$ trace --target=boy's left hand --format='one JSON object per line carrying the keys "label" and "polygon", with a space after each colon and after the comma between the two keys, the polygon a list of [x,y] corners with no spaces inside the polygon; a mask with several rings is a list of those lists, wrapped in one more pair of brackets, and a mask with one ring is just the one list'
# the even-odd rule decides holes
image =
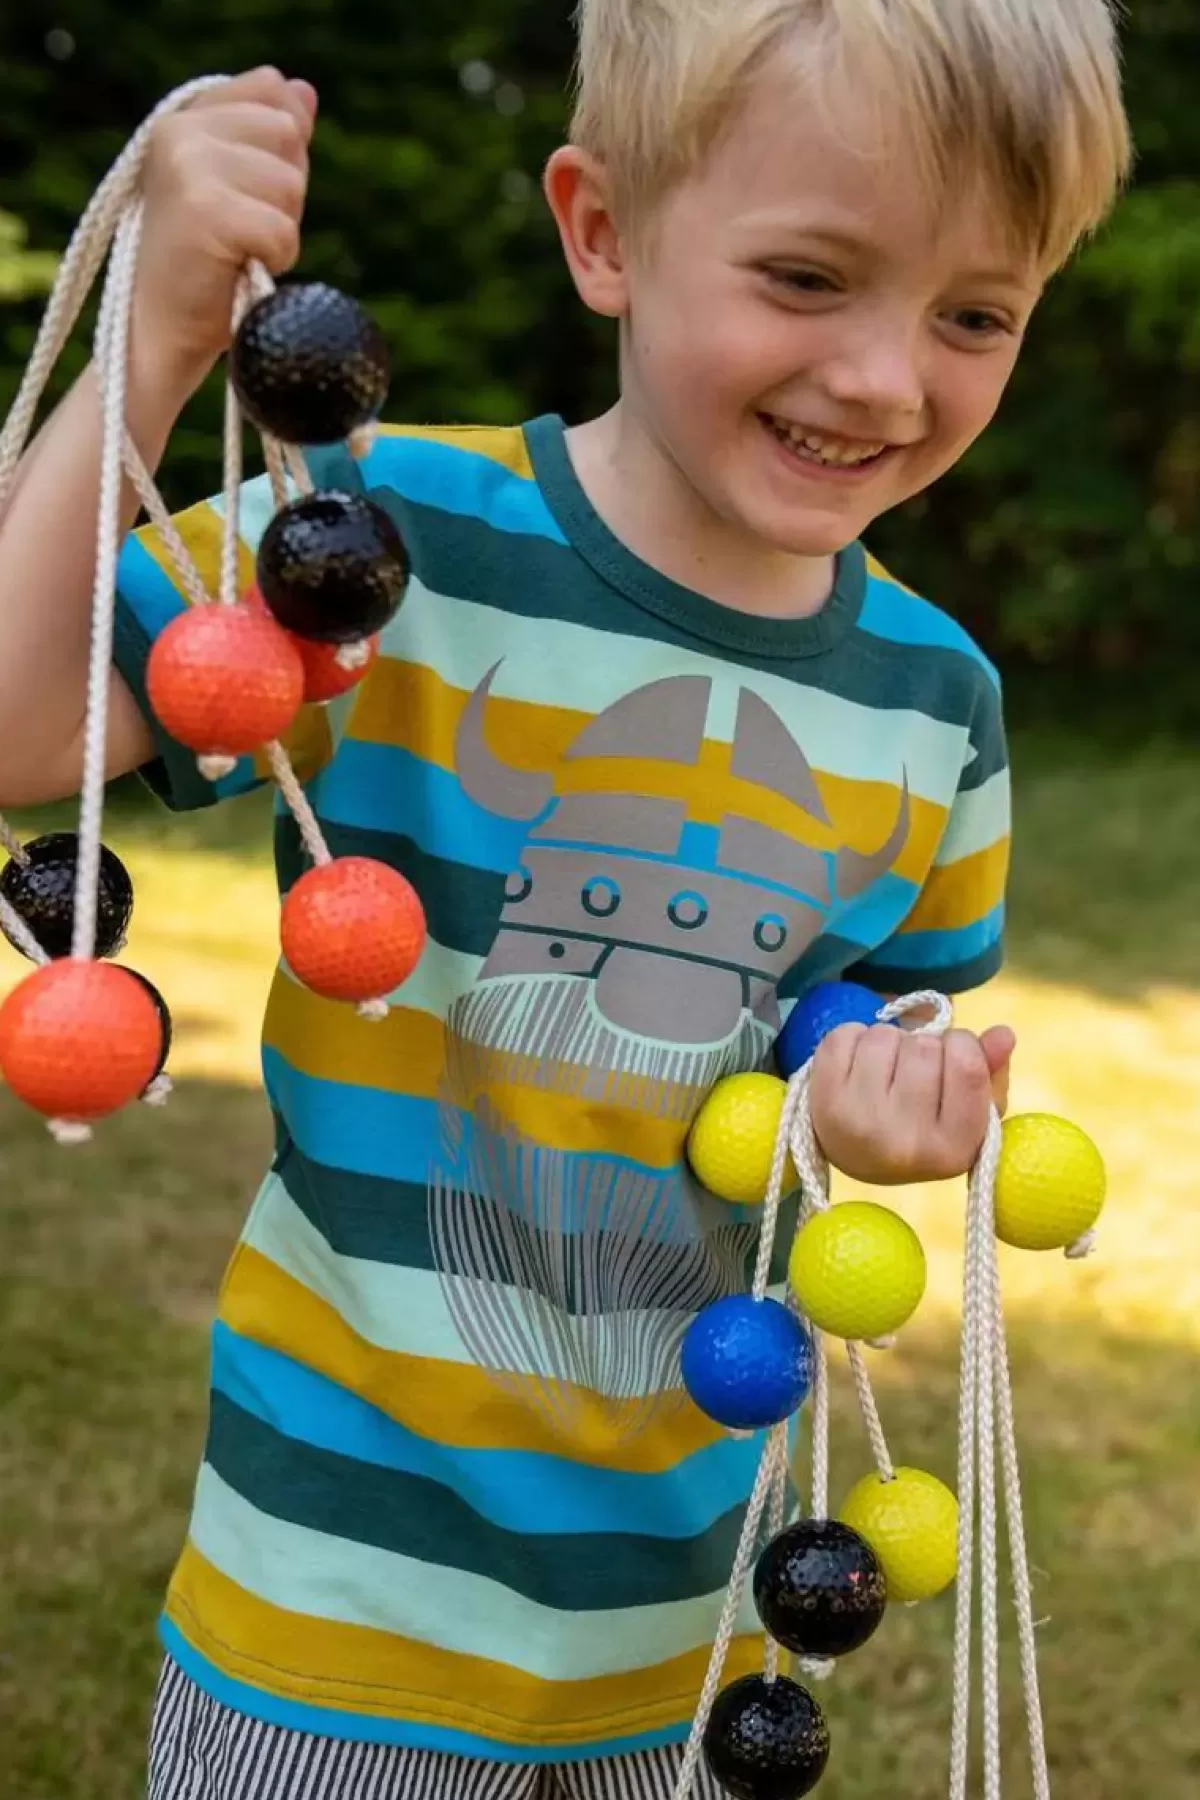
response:
{"label": "boy's left hand", "polygon": [[867,1185],[896,1185],[952,1178],[966,1173],[975,1163],[984,1142],[992,1103],[1003,1113],[1007,1102],[1009,1064],[1016,1038],[1007,1026],[995,1026],[978,1037],[966,1030],[952,1030],[941,1036],[916,1034],[888,1025],[866,1027],[852,1024],[835,1029],[818,1047],[813,1068],[810,1100],[815,1136],[831,1166]]}

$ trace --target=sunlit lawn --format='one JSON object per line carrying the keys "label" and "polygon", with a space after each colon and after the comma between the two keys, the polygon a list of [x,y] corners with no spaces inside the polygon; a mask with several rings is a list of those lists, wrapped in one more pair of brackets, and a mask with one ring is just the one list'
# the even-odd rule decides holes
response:
{"label": "sunlit lawn", "polygon": [[[1018,756],[1020,829],[1011,972],[959,1009],[966,1024],[1006,1018],[1020,1034],[1014,1105],[1065,1112],[1101,1142],[1112,1178],[1100,1253],[1090,1264],[1009,1253],[1004,1260],[1054,1791],[1060,1800],[1194,1800],[1200,1784],[1200,1364],[1200,762],[1166,752],[1115,768],[1048,745]],[[114,812],[107,836],[132,867],[139,899],[129,958],[169,994],[177,1020],[176,1093],[166,1113],[133,1108],[82,1151],[57,1150],[38,1121],[0,1099],[0,1800],[135,1800],[154,1665],[153,1618],[181,1535],[204,1424],[205,1329],[220,1272],[263,1164],[270,1135],[256,1087],[258,1022],[271,970],[276,912],[260,808],[185,823]],[[878,1637],[824,1692],[836,1741],[826,1800],[930,1800],[946,1791],[951,1605],[895,1611]],[[953,1478],[961,1196],[955,1187],[894,1197],[919,1227],[931,1260],[931,1292],[897,1350],[873,1362],[893,1454]],[[842,1384],[834,1417],[835,1489],[864,1468],[862,1434]],[[1014,1747],[1007,1793],[1027,1795],[1017,1687],[1009,1684],[1005,1743]],[[3,947],[0,987],[25,968]]]}

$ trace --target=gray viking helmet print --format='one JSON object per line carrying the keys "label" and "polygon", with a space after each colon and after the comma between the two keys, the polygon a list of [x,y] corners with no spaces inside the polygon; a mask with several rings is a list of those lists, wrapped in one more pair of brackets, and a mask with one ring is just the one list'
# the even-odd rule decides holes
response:
{"label": "gray viking helmet print", "polygon": [[[431,1238],[449,1310],[469,1353],[500,1380],[516,1378],[562,1420],[581,1389],[604,1399],[631,1430],[649,1408],[680,1397],[677,1348],[692,1316],[707,1303],[743,1288],[757,1229],[752,1219],[710,1197],[679,1162],[662,1173],[614,1152],[571,1154],[538,1142],[519,1127],[533,1095],[570,1096],[584,1113],[607,1115],[606,1143],[620,1144],[620,1114],[664,1121],[682,1140],[701,1100],[722,1075],[763,1066],[778,1028],[777,982],[821,932],[833,907],[857,897],[891,867],[908,837],[909,803],[906,785],[887,841],[872,852],[822,851],[757,819],[728,810],[714,827],[689,820],[686,795],[671,795],[670,771],[697,770],[714,693],[708,676],[671,676],[627,694],[583,727],[560,757],[570,774],[511,768],[489,748],[484,720],[495,667],[471,693],[456,733],[457,778],[471,800],[495,816],[527,827],[519,863],[509,872],[497,934],[476,983],[449,1012],[442,1100],[442,1154],[429,1188]],[[791,804],[829,836],[832,826],[811,768],[785,724],[756,691],[739,688],[727,786]],[[647,792],[613,791],[612,759],[642,771]]]}

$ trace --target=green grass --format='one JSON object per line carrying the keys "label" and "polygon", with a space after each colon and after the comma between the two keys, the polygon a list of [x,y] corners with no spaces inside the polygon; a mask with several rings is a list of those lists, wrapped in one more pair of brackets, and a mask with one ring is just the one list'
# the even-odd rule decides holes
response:
{"label": "green grass", "polygon": [[[1162,748],[1117,765],[1059,745],[1020,741],[1012,965],[1000,983],[960,1009],[967,1024],[1005,1016],[1019,1032],[1014,1106],[1060,1109],[1095,1133],[1109,1162],[1111,1191],[1100,1255],[1087,1265],[1012,1254],[1004,1262],[1055,1800],[1190,1800],[1200,1789],[1200,1717],[1192,1701],[1200,1671],[1200,1211],[1195,1200],[1200,1131],[1200,760]],[[117,798],[106,835],[134,870],[139,905],[129,957],[169,993],[177,1017],[176,1094],[165,1114],[137,1108],[104,1126],[88,1150],[59,1151],[37,1120],[0,1098],[0,1800],[137,1800],[145,1727],[156,1662],[152,1625],[184,1524],[204,1427],[206,1331],[217,1283],[268,1152],[269,1128],[256,1084],[258,1022],[272,967],[276,913],[260,802],[180,822]],[[899,1611],[824,1693],[836,1741],[824,1800],[934,1800],[945,1792],[952,1601]],[[932,1269],[928,1300],[892,1356],[876,1360],[881,1409],[895,1456],[953,1478],[961,1194],[955,1186],[894,1196],[920,1229]],[[834,1419],[834,1493],[864,1469],[863,1438],[842,1378]],[[1018,1690],[1010,1679],[1004,1702],[1011,1794],[1027,1795]],[[25,967],[0,949],[0,989]]]}

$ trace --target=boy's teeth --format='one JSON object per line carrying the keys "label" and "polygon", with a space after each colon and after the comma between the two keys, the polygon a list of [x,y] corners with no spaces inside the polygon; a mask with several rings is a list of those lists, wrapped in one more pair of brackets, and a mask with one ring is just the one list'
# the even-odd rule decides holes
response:
{"label": "boy's teeth", "polygon": [[777,434],[795,450],[813,460],[841,466],[851,466],[870,460],[881,453],[886,446],[882,443],[853,445],[810,432],[804,432],[782,420],[772,420]]}

